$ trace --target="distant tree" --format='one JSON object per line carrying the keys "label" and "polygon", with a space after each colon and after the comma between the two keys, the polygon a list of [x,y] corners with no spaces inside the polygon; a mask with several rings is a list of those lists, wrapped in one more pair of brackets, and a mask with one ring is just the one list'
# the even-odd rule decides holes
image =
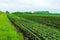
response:
{"label": "distant tree", "polygon": [[32,14],[32,12],[23,12],[27,14]]}
{"label": "distant tree", "polygon": [[8,13],[10,12],[6,11],[7,14],[10,14]]}
{"label": "distant tree", "polygon": [[11,14],[31,14],[33,12],[14,12]]}
{"label": "distant tree", "polygon": [[44,14],[48,14],[50,12],[48,11],[35,11],[34,13]]}

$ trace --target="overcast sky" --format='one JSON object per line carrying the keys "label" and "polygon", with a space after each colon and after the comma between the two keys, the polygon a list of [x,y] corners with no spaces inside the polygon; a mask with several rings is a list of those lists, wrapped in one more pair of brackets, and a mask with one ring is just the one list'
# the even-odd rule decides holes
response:
{"label": "overcast sky", "polygon": [[0,11],[6,11],[7,10],[11,12],[14,11],[45,11],[56,12],[60,12],[60,0],[0,0]]}

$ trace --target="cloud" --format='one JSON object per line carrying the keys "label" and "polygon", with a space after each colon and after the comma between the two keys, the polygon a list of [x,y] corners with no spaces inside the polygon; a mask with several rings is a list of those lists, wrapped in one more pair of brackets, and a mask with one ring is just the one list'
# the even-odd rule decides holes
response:
{"label": "cloud", "polygon": [[9,11],[34,11],[38,10],[38,11],[42,10],[46,10],[52,12],[60,12],[59,9],[60,11],[60,7],[59,3],[60,5],[60,0],[0,0],[0,10],[4,11],[8,10]]}

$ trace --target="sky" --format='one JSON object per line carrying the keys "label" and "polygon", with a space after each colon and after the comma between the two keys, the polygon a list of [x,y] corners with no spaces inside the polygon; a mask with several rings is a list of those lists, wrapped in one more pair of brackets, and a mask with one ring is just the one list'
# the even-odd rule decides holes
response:
{"label": "sky", "polygon": [[0,0],[0,11],[8,11],[12,12],[17,11],[44,11],[55,12],[60,13],[60,0]]}

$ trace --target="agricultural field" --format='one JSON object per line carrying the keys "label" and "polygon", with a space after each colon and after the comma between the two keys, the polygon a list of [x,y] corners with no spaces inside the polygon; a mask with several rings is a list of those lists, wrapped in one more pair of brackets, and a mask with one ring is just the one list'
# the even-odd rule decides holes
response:
{"label": "agricultural field", "polygon": [[20,14],[15,14],[17,17],[17,15],[20,17],[26,18],[26,19],[37,22],[43,24],[48,25],[46,26],[51,26],[52,27],[53,26],[55,28],[60,29],[60,14],[33,14],[35,15],[31,14],[21,14],[19,15]]}
{"label": "agricultural field", "polygon": [[[17,14],[15,13],[15,14],[12,14],[9,16],[9,18],[13,23],[15,23],[15,25],[18,25],[22,32],[22,33],[24,33],[25,35],[24,35],[27,38],[27,40],[59,40],[60,39],[60,30],[59,31],[60,27],[59,27],[60,25],[59,25],[59,22],[60,22],[59,20],[60,20],[60,18],[59,15],[57,15],[55,14],[53,15],[53,14],[49,14],[48,16],[47,14],[43,15],[42,14]],[[39,16],[39,15],[41,15]],[[47,15],[47,16],[46,15]]]}
{"label": "agricultural field", "polygon": [[[34,14],[30,13],[23,13],[15,12],[17,13],[8,14],[1,12],[0,17],[0,30],[1,32],[0,33],[1,37],[0,35],[0,40],[60,40],[60,14],[52,14],[48,13],[44,14],[43,12],[43,14],[39,13],[41,14],[37,13],[32,13]],[[3,27],[3,28],[2,29],[2,27]]]}

